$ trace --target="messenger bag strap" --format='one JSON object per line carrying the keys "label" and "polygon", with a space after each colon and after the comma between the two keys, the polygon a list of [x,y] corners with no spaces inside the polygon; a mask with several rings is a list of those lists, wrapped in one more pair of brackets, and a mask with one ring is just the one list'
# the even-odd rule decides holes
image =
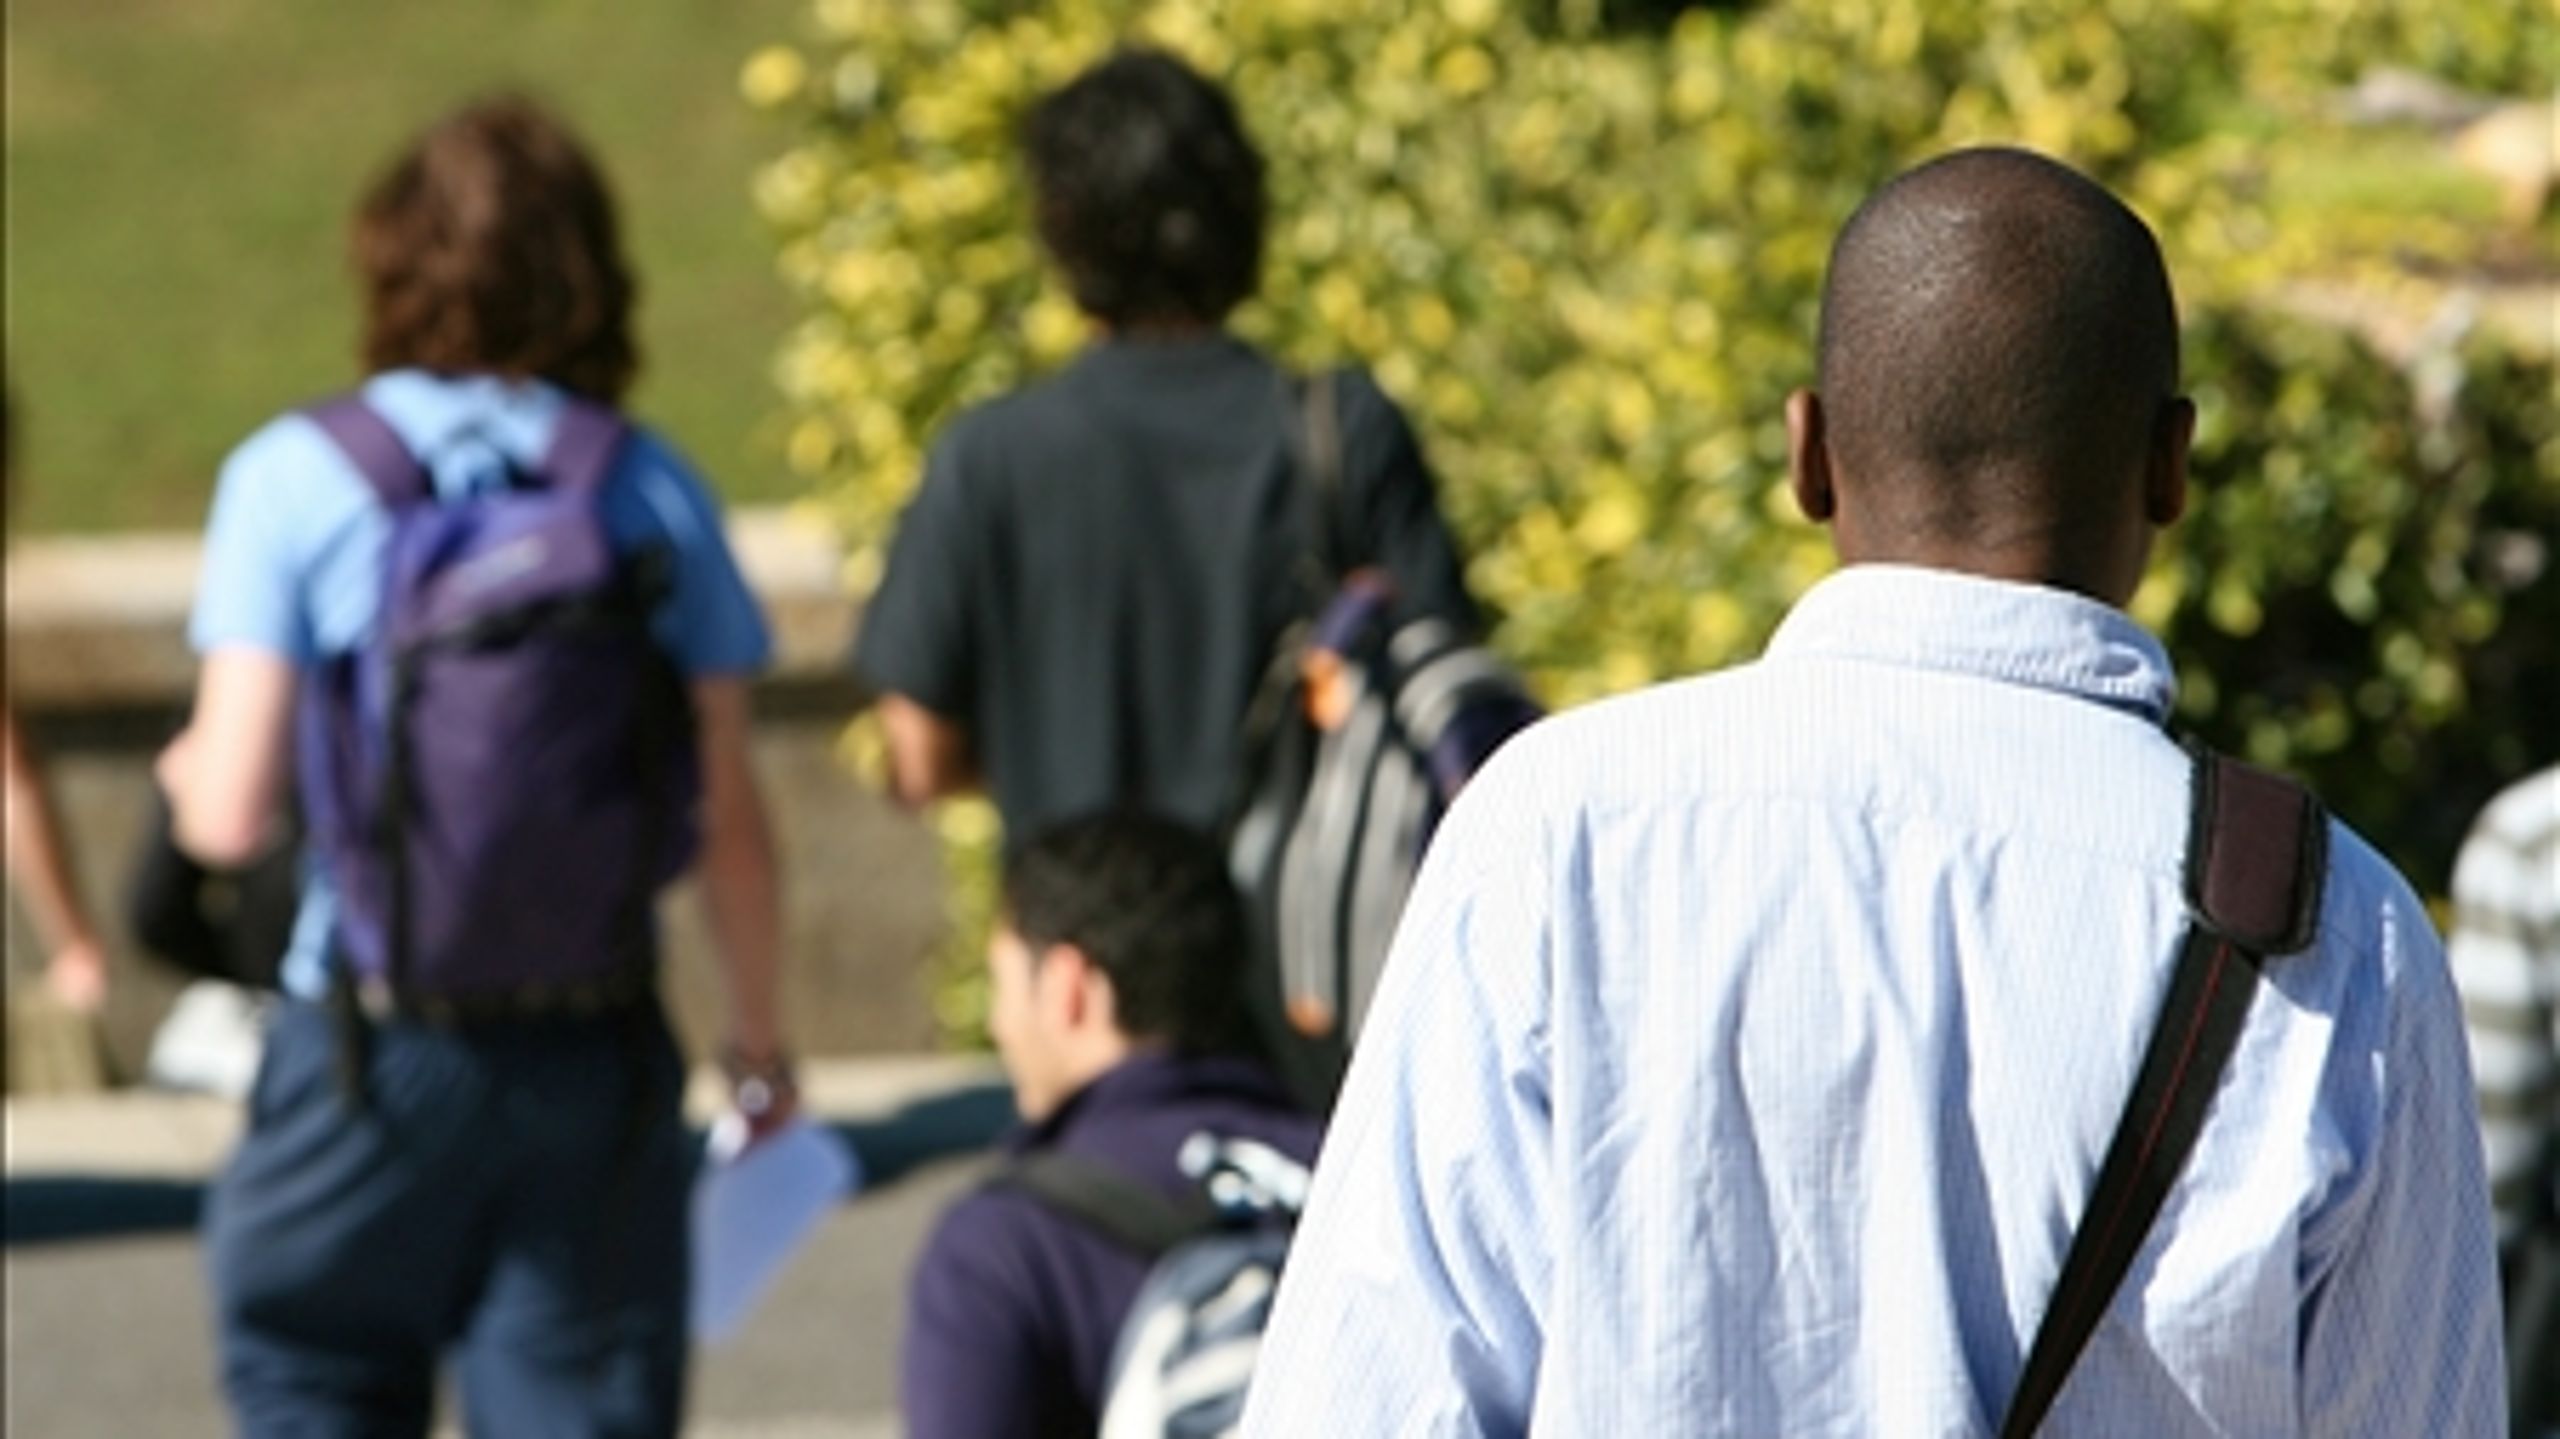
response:
{"label": "messenger bag strap", "polygon": [[2202,1128],[2217,1083],[2241,1031],[2264,961],[2308,948],[2315,935],[2326,868],[2327,821],[2318,800],[2292,782],[2242,765],[2191,742],[2193,798],[2184,884],[2189,917],[2177,964],[2157,1023],[2000,1432],[2004,1439],[2024,1439],[2035,1434],[2137,1254]]}

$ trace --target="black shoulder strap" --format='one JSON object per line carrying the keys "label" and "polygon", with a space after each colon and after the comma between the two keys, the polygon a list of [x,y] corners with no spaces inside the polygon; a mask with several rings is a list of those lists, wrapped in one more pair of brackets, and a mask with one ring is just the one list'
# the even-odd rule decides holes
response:
{"label": "black shoulder strap", "polygon": [[1105,1238],[1151,1262],[1186,1241],[1218,1226],[1218,1214],[1205,1195],[1189,1196],[1190,1203],[1178,1200],[1127,1176],[1108,1164],[1071,1153],[1045,1149],[1022,1157],[1000,1168],[989,1182],[989,1187],[1018,1190]]}
{"label": "black shoulder strap", "polygon": [[1345,516],[1345,465],[1340,409],[1341,373],[1323,371],[1300,377],[1283,377],[1283,434],[1291,465],[1293,491],[1300,497],[1308,528],[1308,548],[1300,563],[1314,596],[1327,596],[1358,561],[1346,543],[1349,530]]}
{"label": "black shoulder strap", "polygon": [[386,508],[399,509],[430,497],[428,475],[392,427],[364,401],[360,393],[351,391],[314,405],[304,411],[355,466]]}
{"label": "black shoulder strap", "polygon": [[2264,960],[2307,948],[2315,936],[2326,869],[2327,820],[2319,802],[2298,785],[2189,744],[2194,764],[2191,828],[2184,876],[2189,922],[2163,1008],[2000,1432],[2004,1439],[2025,1439],[2036,1432],[2133,1260],[2198,1136],[2222,1070],[2239,1036]]}

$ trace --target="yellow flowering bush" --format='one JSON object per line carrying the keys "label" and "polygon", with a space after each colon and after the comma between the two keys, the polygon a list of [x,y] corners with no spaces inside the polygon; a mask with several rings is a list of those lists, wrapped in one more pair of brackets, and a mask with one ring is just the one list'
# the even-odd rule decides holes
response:
{"label": "yellow flowering bush", "polygon": [[[2163,559],[2145,614],[2216,662],[2190,691],[2190,718],[2268,760],[2414,775],[2423,742],[2463,716],[2520,735],[2519,711],[2483,712],[2454,649],[2510,633],[2513,594],[2478,579],[2466,526],[2493,497],[2522,513],[2560,489],[2555,450],[2523,431],[2421,422],[2408,380],[2341,338],[2307,341],[2249,309],[2281,282],[2312,274],[2376,284],[2466,264],[2494,199],[2457,174],[2411,201],[2307,201],[2291,167],[2333,126],[2327,94],[2370,62],[2424,66],[2463,83],[2549,93],[2552,57],[2522,42],[2511,6],[2486,0],[1811,0],[1642,21],[1650,6],[1574,0],[815,0],[805,34],[748,60],[741,91],[796,127],[753,190],[806,315],[776,357],[788,457],[851,541],[851,586],[867,589],[936,429],[955,412],[1060,363],[1088,330],[1036,251],[1011,140],[1022,107],[1122,41],[1167,47],[1228,84],[1269,160],[1274,222],[1261,297],[1238,316],[1243,332],[1300,365],[1365,362],[1415,418],[1504,648],[1557,707],[1750,655],[1790,600],[1831,565],[1826,539],[1795,516],[1784,490],[1783,394],[1809,378],[1818,287],[1832,234],[1861,197],[1908,163],[1966,142],[2021,142],[2074,162],[2126,194],[2159,227],[2199,342],[2190,369],[2225,390],[2197,456],[2204,510],[2265,517],[2266,531],[2218,521]],[[2243,701],[2265,619],[2299,593],[2327,607],[2326,656],[2379,676]],[[2549,360],[2490,356],[2502,397],[2550,392]],[[2396,605],[2434,603],[2448,573],[2458,625],[2401,622]],[[2366,733],[2411,714],[2406,753],[2364,754]],[[2348,813],[2390,835],[2406,797]],[[2347,553],[2310,554],[2287,537],[2336,533]]]}

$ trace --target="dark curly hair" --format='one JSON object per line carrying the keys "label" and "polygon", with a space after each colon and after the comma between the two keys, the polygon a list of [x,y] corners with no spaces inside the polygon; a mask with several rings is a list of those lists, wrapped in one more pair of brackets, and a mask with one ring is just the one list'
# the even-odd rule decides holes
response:
{"label": "dark curly hair", "polygon": [[507,94],[473,103],[437,122],[411,144],[367,190],[353,220],[352,253],[365,301],[362,358],[370,371],[411,365],[446,374],[477,372],[544,379],[598,401],[618,403],[639,368],[630,322],[635,288],[621,250],[614,204],[605,180],[571,131],[529,99]]}
{"label": "dark curly hair", "polygon": [[1083,310],[1115,328],[1158,322],[1217,323],[1254,292],[1259,279],[1266,208],[1263,164],[1225,92],[1167,53],[1129,48],[1113,55],[1037,103],[1023,119],[1021,141],[1034,191],[1038,230]]}
{"label": "dark curly hair", "polygon": [[1014,931],[1036,952],[1050,944],[1073,944],[1111,979],[1118,1025],[1127,1035],[1197,1052],[1230,1048],[1237,1034],[1249,933],[1242,900],[1230,879],[1222,850],[1209,836],[1173,820],[1131,811],[1113,811],[1067,820],[1034,834],[1007,858],[1002,884],[1004,913]]}

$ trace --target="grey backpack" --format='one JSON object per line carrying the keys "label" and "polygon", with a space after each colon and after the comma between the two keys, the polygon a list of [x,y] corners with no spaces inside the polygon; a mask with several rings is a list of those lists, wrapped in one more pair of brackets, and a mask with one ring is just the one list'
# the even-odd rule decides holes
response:
{"label": "grey backpack", "polygon": [[1151,1261],[1151,1268],[1119,1331],[1106,1382],[1099,1439],[1211,1439],[1236,1433],[1273,1297],[1310,1177],[1305,1166],[1265,1144],[1203,1132],[1186,1140],[1179,1162],[1200,1187],[1176,1199],[1092,1158],[1053,1151],[1030,1154],[999,1173],[995,1183],[1022,1191],[1092,1231]]}
{"label": "grey backpack", "polygon": [[1345,522],[1336,375],[1306,382],[1293,456],[1315,543],[1301,561],[1307,590],[1322,599],[1309,617],[1282,635],[1246,716],[1240,750],[1244,762],[1226,832],[1230,870],[1247,902],[1255,942],[1253,999],[1265,1012],[1263,1040],[1291,1088],[1311,1111],[1327,1112],[1430,836],[1452,798],[1501,744],[1544,713],[1509,664],[1439,618],[1403,616],[1392,577],[1357,553]]}

